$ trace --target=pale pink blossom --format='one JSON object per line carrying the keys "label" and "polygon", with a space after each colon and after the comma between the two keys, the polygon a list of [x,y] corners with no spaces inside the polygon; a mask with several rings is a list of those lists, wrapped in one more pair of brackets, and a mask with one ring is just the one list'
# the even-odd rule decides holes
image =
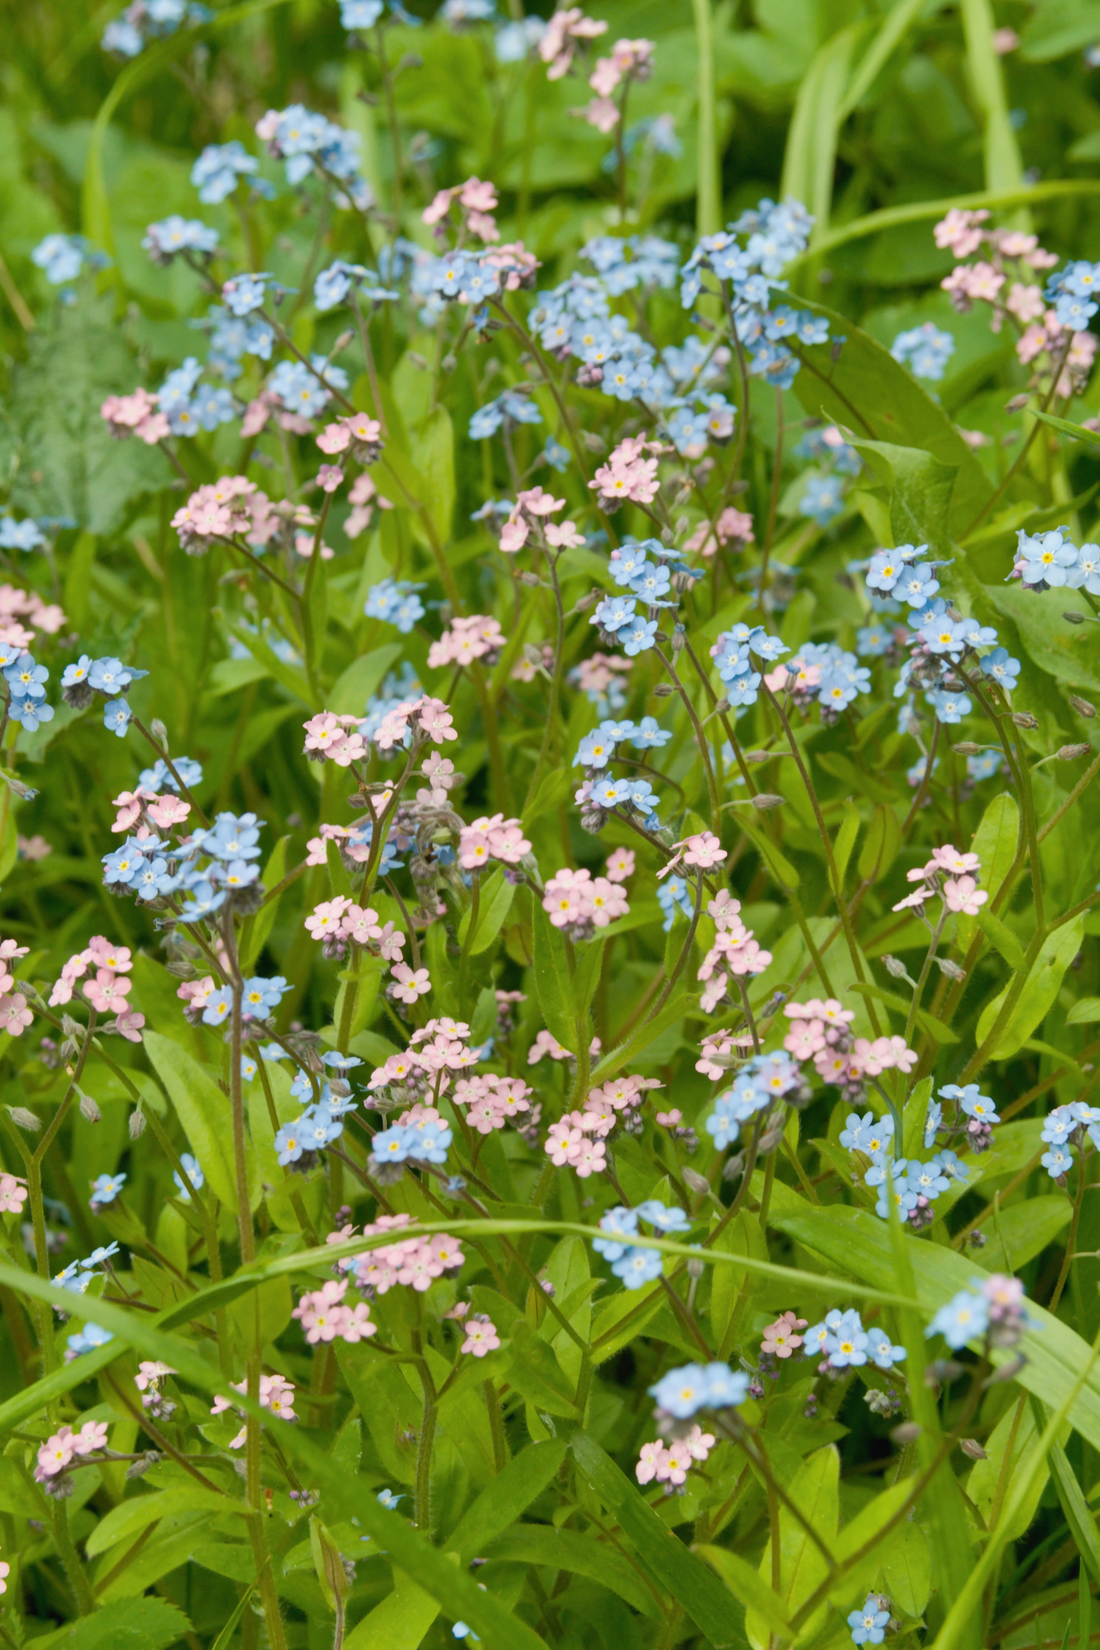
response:
{"label": "pale pink blossom", "polygon": [[803,1337],[796,1332],[807,1327],[807,1320],[798,1318],[794,1312],[788,1310],[780,1315],[776,1321],[765,1328],[761,1345],[761,1352],[783,1359],[789,1358],[803,1343]]}
{"label": "pale pink blossom", "polygon": [[168,795],[150,800],[147,805],[147,812],[155,824],[162,829],[169,829],[183,823],[191,813],[191,805],[176,795]]}
{"label": "pale pink blossom", "polygon": [[563,1121],[551,1130],[544,1147],[556,1167],[576,1161],[584,1142],[584,1138],[581,1130]]}
{"label": "pale pink blossom", "polygon": [[327,934],[339,934],[345,910],[353,903],[347,896],[337,895],[333,899],[319,903],[305,920],[305,927],[314,939],[322,939]]}
{"label": "pale pink blossom", "polygon": [[665,1453],[665,1445],[660,1440],[642,1445],[639,1458],[635,1468],[635,1475],[638,1482],[644,1485],[654,1480]]}
{"label": "pale pink blossom", "polygon": [[635,867],[635,850],[620,847],[614,850],[609,857],[605,869],[605,875],[608,880],[617,883],[623,883],[633,874]]}
{"label": "pale pink blossom", "polygon": [[32,1023],[33,1015],[27,1004],[27,1000],[22,993],[17,992],[9,996],[0,997],[0,1030],[7,1030],[11,1036],[20,1036],[23,1030]]}
{"label": "pale pink blossom", "polygon": [[58,1431],[50,1436],[37,1452],[38,1470],[34,1476],[41,1478],[52,1477],[62,1472],[71,1463],[74,1453],[74,1439],[71,1427],[64,1424]]}
{"label": "pale pink blossom", "polygon": [[21,1213],[28,1194],[25,1181],[21,1178],[5,1172],[0,1172],[0,1213]]}
{"label": "pale pink blossom", "polygon": [[989,218],[988,210],[964,210],[952,208],[941,221],[934,226],[934,237],[937,247],[951,251],[956,258],[964,258],[976,251],[981,242],[984,232],[979,226]]}
{"label": "pale pink blossom", "polygon": [[974,878],[968,875],[964,875],[957,878],[948,878],[943,885],[943,897],[945,905],[949,911],[975,916],[979,914],[980,908],[988,899],[988,892],[978,888]]}
{"label": "pale pink blossom", "polygon": [[409,1004],[415,1003],[421,995],[427,994],[431,988],[429,972],[426,967],[414,971],[405,963],[396,963],[391,970],[394,983],[387,988],[389,994],[399,1001]]}
{"label": "pale pink blossom", "polygon": [[465,1338],[460,1347],[460,1352],[470,1354],[481,1359],[501,1346],[500,1337],[492,1321],[485,1314],[476,1314],[464,1320]]}

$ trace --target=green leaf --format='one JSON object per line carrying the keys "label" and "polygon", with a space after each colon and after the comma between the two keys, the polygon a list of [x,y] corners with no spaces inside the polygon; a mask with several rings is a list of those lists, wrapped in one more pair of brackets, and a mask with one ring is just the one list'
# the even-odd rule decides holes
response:
{"label": "green leaf", "polygon": [[590,1435],[577,1430],[568,1442],[579,1472],[613,1515],[650,1573],[675,1599],[716,1650],[743,1642],[732,1621],[727,1590],[702,1560],[687,1549],[661,1520],[632,1483]]}
{"label": "green leaf", "polygon": [[844,815],[833,845],[833,854],[841,892],[843,889],[848,863],[860,828],[861,820],[858,810],[850,800],[844,802]]}
{"label": "green leaf", "polygon": [[[1054,1002],[1066,970],[1079,950],[1084,931],[1084,916],[1080,915],[1071,923],[1062,924],[1044,943],[991,1054],[991,1059],[1007,1059],[1017,1052],[1037,1028]],[[982,1012],[974,1035],[979,1048],[989,1035],[1012,986],[1010,983]]]}
{"label": "green leaf", "polygon": [[854,439],[852,444],[864,459],[877,484],[872,488],[865,483],[862,489],[888,509],[893,544],[928,545],[937,556],[949,550],[950,534],[947,523],[951,499],[958,471],[957,464],[944,464],[925,451],[884,442]]}
{"label": "green leaf", "polygon": [[864,880],[879,880],[893,863],[901,844],[901,828],[894,805],[880,804],[872,814],[858,862],[859,875]]}
{"label": "green leaf", "polygon": [[[990,496],[991,487],[974,453],[969,449],[946,413],[884,347],[842,316],[800,296],[799,304],[830,320],[832,337],[846,337],[835,362],[832,343],[799,349],[803,367],[794,380],[794,392],[808,413],[825,416],[851,429],[858,440],[888,443],[928,453],[942,465],[956,470],[947,523],[953,533],[963,532]],[[827,235],[822,246],[835,238]]]}
{"label": "green leaf", "polygon": [[211,1646],[211,1650],[229,1650],[236,1628],[242,1617],[253,1595],[254,1587],[248,1587],[242,1594],[232,1613],[222,1628]]}
{"label": "green leaf", "polygon": [[[173,1105],[207,1180],[221,1203],[233,1210],[237,1208],[236,1182],[229,1098],[217,1086],[193,1057],[177,1043],[159,1033],[148,1031],[144,1035],[144,1047]],[[254,1152],[249,1141],[246,1147],[250,1207],[254,1210],[259,1204],[261,1192]]]}
{"label": "green leaf", "polygon": [[[1069,421],[1040,410],[1036,409],[1031,412],[1033,416],[1064,434],[1088,444],[1100,445],[1100,432]],[[1096,10],[1100,19],[1100,6]]]}
{"label": "green leaf", "polygon": [[1100,689],[1100,671],[1097,667],[1096,646],[1090,626],[1067,625],[1061,616],[1069,602],[1035,600],[1031,592],[1017,582],[1012,585],[984,585],[984,594],[995,610],[1015,623],[1023,646],[1030,660],[1042,671],[1073,688]]}
{"label": "green leaf", "polygon": [[[1055,1440],[1049,1453],[1049,1465],[1059,1500],[1082,1561],[1082,1575],[1090,1574],[1094,1582],[1100,1585],[1100,1544],[1095,1515],[1091,1510],[1062,1444]],[[1049,1412],[1036,1395],[1031,1394],[1030,1401],[1035,1422],[1041,1429],[1049,1420]]]}
{"label": "green leaf", "polygon": [[857,1512],[842,1528],[832,1545],[838,1564],[847,1564],[865,1547],[870,1546],[870,1552],[844,1574],[843,1578],[830,1589],[830,1602],[843,1610],[861,1602],[872,1585],[884,1559],[901,1539],[907,1526],[904,1519],[883,1533],[886,1526],[905,1504],[913,1488],[912,1480],[902,1479],[883,1490]]}
{"label": "green leaf", "polygon": [[884,1581],[891,1600],[904,1615],[920,1619],[926,1608],[931,1590],[931,1557],[927,1540],[919,1524],[908,1522],[902,1525],[901,1540],[890,1548],[883,1561]]}
{"label": "green leaf", "polygon": [[635,1059],[668,1028],[680,1021],[696,1002],[695,993],[686,989],[675,995],[652,1020],[639,1026],[624,1044],[610,1051],[599,1063],[591,1075],[591,1082],[597,1083],[606,1081]]}
{"label": "green leaf", "polygon": [[781,1642],[793,1637],[784,1603],[751,1565],[731,1550],[708,1545],[702,1545],[693,1549],[711,1565],[738,1602],[764,1621],[770,1631],[779,1635]]}
{"label": "green leaf", "polygon": [[120,1542],[131,1540],[150,1524],[181,1512],[198,1510],[207,1512],[213,1517],[236,1513],[247,1518],[248,1509],[245,1503],[195,1484],[186,1484],[150,1494],[142,1493],[124,1500],[106,1513],[91,1532],[84,1545],[90,1557],[105,1552]]}
{"label": "green leaf", "polygon": [[326,708],[338,715],[363,715],[365,703],[376,690],[388,672],[403,656],[404,648],[401,643],[387,643],[362,655],[351,663],[325,695]]}
{"label": "green leaf", "polygon": [[797,889],[800,883],[799,872],[771,841],[762,827],[747,818],[744,810],[738,810],[737,826],[756,846],[779,882],[787,890]]}
{"label": "green leaf", "polygon": [[[282,895],[274,899],[267,899],[254,916],[246,920],[242,928],[240,943],[240,965],[243,973],[250,974],[260,956],[273,928]],[[279,839],[264,869],[262,882],[269,894],[285,877],[286,850],[291,837],[285,835]]]}
{"label": "green leaf", "polygon": [[440,1613],[440,1602],[402,1571],[395,1571],[394,1590],[370,1611],[345,1638],[345,1650],[416,1650]]}
{"label": "green leaf", "polygon": [[800,84],[787,137],[782,174],[781,190],[783,197],[804,201],[816,219],[815,227],[821,234],[827,230],[832,200],[838,134],[843,117],[843,104],[853,50],[868,26],[861,21],[838,31],[819,48]]}
{"label": "green leaf", "polygon": [[413,446],[412,460],[421,475],[431,480],[420,497],[425,504],[429,501],[436,536],[442,544],[450,537],[455,498],[454,438],[450,414],[443,405],[438,403],[425,422]]}
{"label": "green leaf", "polygon": [[574,1391],[567,1380],[550,1345],[521,1318],[513,1325],[511,1337],[513,1364],[509,1377],[511,1383],[530,1402],[553,1415],[576,1419],[578,1414]]}
{"label": "green leaf", "polygon": [[1062,3],[1049,3],[1036,7],[1022,33],[1020,56],[1029,63],[1050,61],[1089,46],[1100,36],[1100,5],[1094,0],[1062,0]]}
{"label": "green leaf", "polygon": [[564,939],[559,930],[553,927],[539,900],[532,901],[533,942],[533,968],[539,1005],[547,1028],[562,1046],[574,1053],[578,1047],[578,1035],[571,1004],[571,985]]}
{"label": "green leaf", "polygon": [[270,675],[312,711],[316,708],[313,702],[313,695],[304,673],[280,659],[260,635],[251,633],[238,625],[230,625],[230,631],[255,659],[262,664]]}
{"label": "green leaf", "polygon": [[654,1594],[645,1584],[645,1570],[640,1571],[610,1545],[578,1531],[533,1524],[524,1524],[505,1532],[480,1553],[490,1561],[541,1565],[589,1577],[612,1591],[644,1615],[653,1618],[660,1614]]}
{"label": "green leaf", "polygon": [[566,1446],[564,1440],[554,1440],[530,1444],[512,1459],[466,1511],[447,1541],[445,1550],[457,1552],[465,1565],[484,1553],[484,1549],[517,1522],[528,1507],[554,1479],[565,1457]]}
{"label": "green leaf", "polygon": [[191,1622],[178,1608],[159,1598],[143,1597],[116,1602],[36,1641],[45,1650],[106,1650],[166,1650],[182,1639],[191,1629]]}
{"label": "green leaf", "polygon": [[1093,1023],[1100,1020],[1100,997],[1083,997],[1073,1004],[1066,1016],[1066,1024],[1071,1025],[1085,1023]]}
{"label": "green leaf", "polygon": [[[837,1206],[809,1209],[799,1195],[776,1180],[769,1216],[770,1225],[787,1234],[833,1265],[843,1269],[862,1282],[881,1288],[897,1287],[897,1269],[886,1224],[865,1211]],[[1089,1364],[1090,1352],[1086,1343],[1067,1325],[1030,1301],[1028,1311],[1040,1326],[1024,1342],[1028,1361],[1016,1376],[1017,1382],[1050,1404],[1060,1405],[1074,1388],[1078,1374]],[[958,1291],[968,1288],[976,1270],[973,1257],[956,1253],[953,1249],[903,1234],[902,1241],[913,1270],[915,1290],[925,1322]],[[1070,1423],[1096,1448],[1100,1448],[1100,1381],[1095,1372],[1075,1396],[1069,1412]],[[994,1362],[1002,1363],[1015,1354],[994,1352]]]}
{"label": "green leaf", "polygon": [[[468,955],[480,955],[495,942],[508,916],[515,893],[515,885],[505,877],[502,870],[497,868],[484,877],[480,891],[477,926],[468,948]],[[472,906],[467,908],[459,924],[458,937],[460,944],[465,948],[472,912]]]}
{"label": "green leaf", "polygon": [[[1013,796],[1003,792],[988,804],[971,845],[981,862],[981,884],[991,903],[1005,881],[1014,860],[1020,839],[1020,816],[1018,804]],[[960,945],[969,948],[979,923],[979,918],[959,914],[957,918],[957,931]],[[982,914],[988,913],[988,902]]]}
{"label": "green leaf", "polygon": [[1023,167],[1015,131],[1010,119],[1001,57],[994,43],[994,21],[990,0],[961,0],[960,8],[963,22],[970,84],[982,114],[984,130],[983,149],[985,184],[989,190],[1007,190],[1020,188],[1024,181]]}
{"label": "green leaf", "polygon": [[[839,1454],[833,1445],[827,1445],[808,1456],[790,1484],[787,1492],[828,1550],[835,1541],[839,1510]],[[810,1597],[828,1573],[825,1557],[802,1523],[796,1521],[786,1504],[779,1507],[779,1530],[781,1594],[785,1609],[794,1614]],[[769,1639],[768,1622],[751,1609],[746,1614],[746,1631],[754,1650],[763,1650]],[[823,1601],[802,1629],[810,1637],[824,1618],[827,1607]],[[760,1577],[771,1573],[771,1543],[769,1539],[760,1562]]]}
{"label": "green leaf", "polygon": [[[892,1008],[905,1019],[908,1015],[910,1005],[897,994],[874,985],[852,982],[847,989],[865,997],[877,1000]],[[958,1043],[959,1035],[944,1022],[925,1010],[918,1009],[916,1017],[918,1024],[940,1045]]]}
{"label": "green leaf", "polygon": [[1072,1215],[1072,1206],[1065,1194],[1036,1194],[999,1212],[986,1247],[973,1256],[977,1265],[990,1272],[1017,1272],[1056,1239],[1068,1224]]}
{"label": "green leaf", "polygon": [[1018,972],[1026,966],[1026,957],[1023,949],[1013,933],[994,913],[983,907],[975,920],[983,933],[987,936],[996,949],[1013,970]]}

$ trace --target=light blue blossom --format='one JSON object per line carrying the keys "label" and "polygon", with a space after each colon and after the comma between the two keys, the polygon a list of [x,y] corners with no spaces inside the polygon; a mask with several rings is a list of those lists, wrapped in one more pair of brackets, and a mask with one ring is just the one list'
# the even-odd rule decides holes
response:
{"label": "light blue blossom", "polygon": [[648,1390],[661,1410],[679,1420],[689,1419],[702,1408],[725,1408],[741,1405],[748,1394],[750,1377],[742,1371],[732,1371],[727,1364],[715,1362],[705,1366],[692,1364],[670,1371]]}
{"label": "light blue blossom", "polygon": [[916,376],[936,382],[943,378],[947,363],[956,350],[956,342],[951,334],[938,328],[930,321],[897,335],[891,347],[891,356],[900,363],[909,365]]}
{"label": "light blue blossom", "polygon": [[127,1178],[126,1173],[119,1173],[112,1176],[104,1173],[99,1175],[92,1184],[92,1193],[91,1202],[98,1205],[105,1205],[114,1202],[121,1192]]}
{"label": "light blue blossom", "polygon": [[925,1332],[926,1336],[941,1334],[951,1349],[958,1350],[966,1346],[968,1342],[983,1337],[989,1325],[988,1303],[982,1295],[969,1290],[964,1290],[957,1293],[947,1304],[940,1308]]}
{"label": "light blue blossom", "polygon": [[881,1608],[881,1600],[875,1595],[869,1595],[861,1609],[850,1612],[847,1619],[853,1642],[858,1646],[868,1643],[873,1645],[882,1644],[890,1619],[890,1610]]}

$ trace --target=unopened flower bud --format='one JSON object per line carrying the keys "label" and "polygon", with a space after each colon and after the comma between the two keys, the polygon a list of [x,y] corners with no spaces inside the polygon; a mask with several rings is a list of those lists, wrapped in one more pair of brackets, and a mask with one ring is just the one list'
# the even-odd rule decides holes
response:
{"label": "unopened flower bud", "polygon": [[926,1367],[924,1379],[926,1386],[931,1387],[948,1384],[964,1373],[963,1366],[954,1360],[942,1359],[933,1362]]}
{"label": "unopened flower bud", "polygon": [[963,981],[966,977],[965,971],[958,965],[949,959],[937,957],[935,960],[942,973],[954,981]]}
{"label": "unopened flower bud", "polygon": [[91,1096],[80,1091],[79,1105],[82,1116],[90,1123],[98,1123],[101,1119],[100,1109],[95,1101]]}
{"label": "unopened flower bud", "polygon": [[1012,714],[1012,720],[1015,726],[1025,730],[1033,730],[1038,728],[1039,724],[1037,719],[1033,714],[1026,712],[1018,712]]}
{"label": "unopened flower bud", "polygon": [[603,437],[594,432],[584,431],[582,437],[584,444],[587,450],[593,453],[602,454],[607,451],[607,444]]}
{"label": "unopened flower bud", "polygon": [[666,526],[661,529],[660,537],[663,544],[667,547],[671,547],[674,542],[674,535],[671,529]]}
{"label": "unopened flower bud", "polygon": [[682,1178],[688,1190],[697,1195],[704,1195],[710,1191],[710,1184],[706,1177],[689,1167],[685,1167],[682,1172]]}
{"label": "unopened flower bud", "polygon": [[1074,625],[1080,625],[1086,622],[1086,616],[1078,611],[1068,611],[1061,614],[1065,621]]}
{"label": "unopened flower bud", "polygon": [[340,334],[332,348],[332,355],[336,355],[351,344],[354,334],[350,329]]}
{"label": "unopened flower bud", "polygon": [[890,1430],[890,1438],[899,1445],[904,1446],[914,1443],[920,1438],[923,1430],[918,1423],[910,1421],[902,1423]]}
{"label": "unopened flower bud", "polygon": [[1090,753],[1091,746],[1087,743],[1068,744],[1059,748],[1057,755],[1059,759],[1067,761],[1077,760]]}
{"label": "unopened flower bud", "polygon": [[723,1170],[723,1179],[729,1181],[736,1179],[743,1174],[745,1165],[744,1153],[739,1153],[727,1160]]}
{"label": "unopened flower bud", "polygon": [[988,1459],[988,1454],[976,1439],[962,1439],[959,1448],[970,1459],[976,1461]]}
{"label": "unopened flower bud", "polygon": [[449,375],[455,371],[457,364],[456,358],[452,353],[448,353],[441,362],[441,367],[444,372]]}
{"label": "unopened flower bud", "polygon": [[1069,704],[1079,715],[1086,719],[1093,719],[1096,715],[1096,709],[1089,701],[1075,695],[1069,697]]}
{"label": "unopened flower bud", "polygon": [[963,741],[954,745],[952,748],[955,753],[964,756],[969,756],[978,754],[980,750],[980,746],[972,741]]}
{"label": "unopened flower bud", "polygon": [[18,1127],[33,1132],[38,1132],[41,1126],[40,1121],[35,1114],[25,1107],[9,1107],[9,1114],[12,1120]]}
{"label": "unopened flower bud", "polygon": [[968,1242],[971,1248],[980,1249],[985,1247],[988,1240],[985,1234],[978,1230],[975,1230],[969,1233]]}
{"label": "unopened flower bud", "polygon": [[67,1014],[62,1014],[62,1030],[65,1036],[69,1038],[79,1038],[85,1028],[80,1023]]}
{"label": "unopened flower bud", "polygon": [[675,629],[672,638],[672,649],[674,654],[681,652],[686,644],[686,633],[685,628],[682,624],[678,624]]}
{"label": "unopened flower bud", "polygon": [[705,1262],[696,1258],[690,1258],[687,1263],[687,1271],[689,1276],[692,1280],[697,1281],[702,1277],[705,1269]]}
{"label": "unopened flower bud", "polygon": [[160,744],[162,749],[167,753],[168,747],[168,736],[166,724],[159,718],[155,718],[151,721],[150,730],[154,739]]}
{"label": "unopened flower bud", "polygon": [[143,1111],[139,1108],[131,1113],[128,1122],[130,1139],[137,1140],[143,1134],[146,1126],[146,1121]]}
{"label": "unopened flower bud", "polygon": [[785,799],[780,795],[772,793],[759,793],[751,799],[753,807],[758,810],[763,811],[772,809],[783,804]]}
{"label": "unopened flower bud", "polygon": [[671,684],[665,683],[658,683],[653,690],[654,696],[660,698],[666,698],[671,696],[675,690]]}
{"label": "unopened flower bud", "polygon": [[540,587],[541,581],[536,573],[522,569],[517,575],[518,581],[530,587]]}
{"label": "unopened flower bud", "polygon": [[1010,1382],[1015,1379],[1028,1361],[1024,1354],[1018,1354],[1017,1356],[1009,1360],[994,1371],[983,1384],[983,1388],[996,1384]]}
{"label": "unopened flower bud", "polygon": [[[586,611],[603,599],[604,592],[597,589],[582,596],[575,604],[574,611],[578,613]],[[539,651],[534,649],[535,653]]]}
{"label": "unopened flower bud", "polygon": [[1010,399],[1005,405],[1005,411],[1011,413],[1016,413],[1022,410],[1028,405],[1029,399],[1029,395],[1025,392],[1018,394]]}
{"label": "unopened flower bud", "polygon": [[888,954],[884,954],[882,960],[888,972],[893,978],[906,980],[909,984],[913,984],[903,963],[897,958]]}
{"label": "unopened flower bud", "polygon": [[747,764],[759,764],[767,761],[773,753],[765,751],[745,752],[744,759]]}

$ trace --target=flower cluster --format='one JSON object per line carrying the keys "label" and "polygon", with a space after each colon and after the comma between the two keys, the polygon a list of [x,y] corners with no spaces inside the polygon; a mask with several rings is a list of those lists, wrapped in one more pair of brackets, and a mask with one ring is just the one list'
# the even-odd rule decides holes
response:
{"label": "flower cluster", "polygon": [[89,1421],[84,1423],[75,1434],[70,1425],[64,1425],[56,1432],[50,1435],[38,1451],[33,1477],[49,1496],[57,1498],[72,1494],[73,1485],[67,1473],[74,1460],[83,1460],[103,1452],[107,1443],[108,1428],[104,1422]]}
{"label": "flower cluster", "polygon": [[635,1471],[637,1481],[644,1485],[654,1481],[665,1486],[666,1493],[670,1493],[682,1487],[693,1464],[706,1461],[715,1443],[714,1434],[704,1433],[696,1423],[685,1436],[667,1445],[660,1441],[642,1445]]}
{"label": "flower cluster", "polygon": [[177,923],[190,924],[206,920],[226,908],[247,912],[258,908],[264,894],[258,863],[260,822],[252,812],[237,816],[229,811],[217,814],[213,826],[204,826],[173,845],[143,826],[114,851],[102,857],[104,883],[111,892],[121,895],[132,893],[138,901],[170,910]]}
{"label": "flower cluster", "polygon": [[575,943],[580,943],[616,919],[628,914],[630,907],[622,881],[609,875],[593,877],[588,868],[562,869],[546,882],[542,902],[553,926],[560,929]]}
{"label": "flower cluster", "polygon": [[1000,1274],[993,1274],[973,1281],[970,1289],[960,1291],[937,1312],[925,1332],[927,1336],[942,1335],[952,1350],[959,1350],[971,1342],[987,1340],[995,1348],[1011,1348],[1017,1346],[1032,1321],[1026,1309],[1024,1284],[1017,1278]]}
{"label": "flower cluster", "polygon": [[[599,1222],[600,1231],[608,1235],[592,1239],[593,1249],[610,1263],[613,1274],[621,1279],[628,1290],[640,1289],[663,1275],[663,1256],[658,1249],[640,1246],[629,1241],[638,1236],[638,1221],[643,1220],[652,1225],[655,1232],[664,1235],[687,1230],[691,1223],[685,1211],[650,1198],[633,1209],[619,1206],[607,1212]],[[552,1133],[546,1149],[551,1150]],[[560,1160],[569,1161],[567,1154]]]}
{"label": "flower cluster", "polygon": [[319,1289],[302,1294],[291,1315],[300,1321],[308,1344],[329,1343],[337,1339],[349,1344],[355,1344],[376,1334],[378,1326],[371,1321],[368,1303],[361,1301],[352,1306],[345,1303],[348,1280],[328,1280]]}
{"label": "flower cluster", "polygon": [[[336,1263],[339,1271],[354,1275],[356,1286],[368,1299],[383,1296],[391,1289],[399,1285],[410,1287],[419,1293],[426,1291],[436,1279],[448,1271],[457,1271],[466,1259],[460,1242],[442,1233],[428,1238],[412,1237],[392,1242]],[[412,1222],[410,1214],[382,1215],[361,1229],[365,1238],[396,1231]],[[349,1224],[340,1230],[329,1234],[326,1241],[331,1244],[343,1242],[355,1236],[356,1228]]]}
{"label": "flower cluster", "polygon": [[[285,1377],[278,1373],[268,1375],[260,1373],[257,1396],[258,1404],[277,1418],[289,1423],[294,1423],[298,1419],[294,1408],[295,1388]],[[232,1401],[219,1393],[210,1409],[210,1414],[216,1416],[233,1408]],[[240,1430],[228,1443],[228,1448],[235,1449],[244,1447],[247,1436],[247,1424],[242,1424]],[[245,1396],[248,1390],[248,1380],[230,1384],[231,1389]]]}

